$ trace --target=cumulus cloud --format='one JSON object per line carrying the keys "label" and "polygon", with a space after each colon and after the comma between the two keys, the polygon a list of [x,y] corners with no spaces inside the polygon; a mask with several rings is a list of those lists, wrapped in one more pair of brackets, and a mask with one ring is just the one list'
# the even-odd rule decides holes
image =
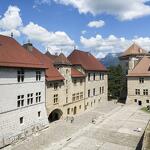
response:
{"label": "cumulus cloud", "polygon": [[67,6],[69,5],[73,6],[73,7],[78,9],[79,13],[83,13],[85,14],[90,13],[94,15],[105,13],[106,14],[112,15],[116,17],[120,20],[131,20],[135,18],[138,18],[143,16],[150,15],[150,6],[145,3],[150,1],[150,0],[113,0],[94,0],[94,2],[91,0],[52,0],[55,1],[57,3],[67,5]]}
{"label": "cumulus cloud", "polygon": [[12,6],[10,5],[7,10],[4,14],[0,19],[0,33],[6,35],[10,35],[12,31],[14,34],[14,36],[20,36],[19,27],[23,26],[22,25],[22,20],[20,14],[20,9],[16,6]]}
{"label": "cumulus cloud", "polygon": [[39,26],[39,25],[32,22],[29,23],[29,24],[22,28],[22,33],[26,35],[28,39],[36,41],[42,43],[42,45],[46,48],[48,48],[52,50],[52,53],[59,51],[61,51],[61,49],[67,51],[65,52],[72,50],[75,43],[65,32],[61,31],[54,32],[50,32],[41,26]]}
{"label": "cumulus cloud", "polygon": [[106,23],[102,20],[97,20],[99,21],[92,21],[88,23],[88,27],[94,28],[92,27],[96,28],[99,28],[104,26],[105,24]]}
{"label": "cumulus cloud", "polygon": [[100,35],[98,34],[94,37],[86,38],[82,36],[80,37],[80,41],[84,48],[89,49],[91,49],[95,53],[97,57],[103,57],[108,53],[112,53],[121,52],[128,48],[133,42],[135,42],[140,45],[140,46],[148,51],[150,50],[150,37],[135,37],[132,39],[127,39],[124,37],[117,37],[113,35],[109,35],[108,37],[104,38]]}

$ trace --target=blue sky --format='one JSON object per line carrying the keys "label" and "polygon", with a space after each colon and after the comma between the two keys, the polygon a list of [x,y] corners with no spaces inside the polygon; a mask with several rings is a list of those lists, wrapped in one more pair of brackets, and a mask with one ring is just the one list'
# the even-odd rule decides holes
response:
{"label": "blue sky", "polygon": [[89,51],[97,57],[104,57],[107,53],[112,52],[120,52],[124,50],[134,42],[135,42],[144,48],[149,51],[150,49],[150,32],[149,28],[150,24],[150,5],[149,0],[126,0],[125,2],[120,0],[52,0],[0,0],[0,33],[6,35],[10,35],[11,32],[13,32],[15,37],[21,44],[26,42],[29,40],[38,48],[44,53],[47,49],[52,53],[60,52],[63,51],[67,55],[73,50],[74,46],[85,51]]}

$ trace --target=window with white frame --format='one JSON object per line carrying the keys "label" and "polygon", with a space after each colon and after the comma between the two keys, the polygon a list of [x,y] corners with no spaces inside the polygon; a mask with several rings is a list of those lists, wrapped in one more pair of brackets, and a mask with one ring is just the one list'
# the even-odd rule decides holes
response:
{"label": "window with white frame", "polygon": [[54,94],[54,104],[57,104],[58,102],[58,94]]}
{"label": "window with white frame", "polygon": [[83,92],[80,92],[80,99],[83,99]]}
{"label": "window with white frame", "polygon": [[144,78],[142,77],[139,78],[139,83],[144,83]]}
{"label": "window with white frame", "polygon": [[41,71],[36,71],[36,81],[40,81],[41,79]]}
{"label": "window with white frame", "polygon": [[140,95],[140,89],[135,89],[135,95]]}
{"label": "window with white frame", "polygon": [[24,71],[25,70],[21,69],[17,71],[17,78],[18,82],[24,82]]}
{"label": "window with white frame", "polygon": [[17,107],[23,107],[24,105],[24,95],[21,95],[17,96]]}
{"label": "window with white frame", "polygon": [[33,93],[29,93],[28,95],[27,93],[27,105],[29,105],[33,104]]}
{"label": "window with white frame", "polygon": [[36,92],[36,103],[42,102],[41,101],[41,92]]}
{"label": "window with white frame", "polygon": [[148,95],[148,89],[143,89],[143,95]]}

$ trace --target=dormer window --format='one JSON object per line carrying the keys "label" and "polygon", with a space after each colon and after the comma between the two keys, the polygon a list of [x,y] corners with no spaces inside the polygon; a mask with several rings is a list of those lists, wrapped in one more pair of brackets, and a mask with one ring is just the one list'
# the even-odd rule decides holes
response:
{"label": "dormer window", "polygon": [[21,69],[17,71],[17,78],[18,82],[24,82],[24,71],[25,70]]}

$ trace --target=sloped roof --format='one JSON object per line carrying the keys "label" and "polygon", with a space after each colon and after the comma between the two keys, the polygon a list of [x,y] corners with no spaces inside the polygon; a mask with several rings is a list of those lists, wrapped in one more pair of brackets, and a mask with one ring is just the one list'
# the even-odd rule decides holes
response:
{"label": "sloped roof", "polygon": [[144,56],[132,71],[129,71],[127,76],[150,76],[150,57],[146,56]]}
{"label": "sloped roof", "polygon": [[53,55],[48,51],[44,54],[46,55],[53,61],[59,56],[57,55]]}
{"label": "sloped roof", "polygon": [[76,78],[85,77],[85,75],[79,71],[72,67],[71,70],[71,77]]}
{"label": "sloped roof", "polygon": [[135,43],[133,43],[126,51],[122,53],[120,57],[123,57],[133,55],[144,55],[148,54],[148,52],[140,47],[140,46]]}
{"label": "sloped roof", "polygon": [[68,60],[74,65],[81,65],[85,70],[92,71],[107,71],[107,70],[103,64],[96,59],[93,55],[88,52],[84,52],[79,50],[75,50],[68,56]]}
{"label": "sloped roof", "polygon": [[10,37],[6,36],[0,35],[0,66],[7,67],[16,67],[33,68],[46,68],[44,64],[40,61],[24,48],[14,39]]}
{"label": "sloped roof", "polygon": [[54,61],[54,64],[57,65],[71,65],[70,61],[68,60],[66,56],[62,53],[59,53],[61,54],[57,57],[56,58]]}
{"label": "sloped roof", "polygon": [[46,65],[47,69],[46,70],[46,80],[49,81],[64,80],[64,78],[59,72],[53,65],[53,63],[51,59],[47,56],[42,53],[37,49],[34,47],[33,48],[31,52],[33,55]]}

